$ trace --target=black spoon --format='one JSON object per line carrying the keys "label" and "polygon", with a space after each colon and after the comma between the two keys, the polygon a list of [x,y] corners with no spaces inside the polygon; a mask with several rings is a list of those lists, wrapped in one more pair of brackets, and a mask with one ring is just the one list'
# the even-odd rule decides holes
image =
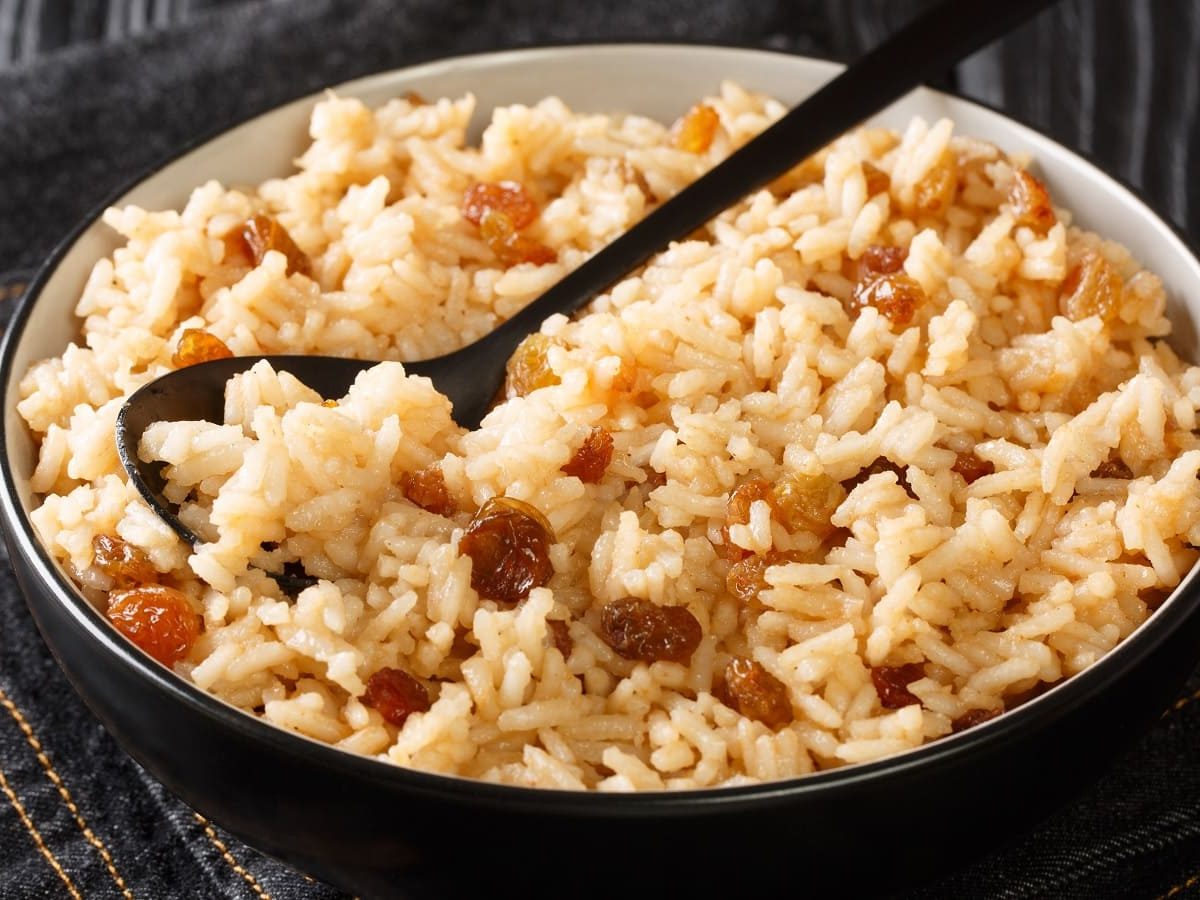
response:
{"label": "black spoon", "polygon": [[[945,0],[904,27],[714,168],[651,213],[485,337],[448,355],[404,364],[408,373],[427,377],[453,402],[453,417],[463,427],[477,427],[504,377],[505,365],[519,343],[553,313],[570,314],[673,242],[687,235],[753,191],[780,176],[812,153],[930,78],[999,37],[1057,0],[1013,0],[1000,4]],[[227,380],[265,358],[275,369],[287,371],[328,399],[342,397],[359,373],[376,362],[317,356],[278,355],[238,357],[194,365],[166,374],[133,393],[117,417],[116,437],[121,463],[143,498],[178,535],[194,547],[201,539],[180,522],[162,492],[161,463],[144,463],[137,454],[139,440],[150,423],[162,420],[222,420],[224,387]],[[286,591],[314,583],[308,576],[274,575]]]}

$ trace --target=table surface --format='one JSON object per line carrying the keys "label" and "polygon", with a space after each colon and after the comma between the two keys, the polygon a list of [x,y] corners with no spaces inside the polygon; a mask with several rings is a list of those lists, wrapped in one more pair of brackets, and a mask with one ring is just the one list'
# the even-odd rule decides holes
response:
{"label": "table surface", "polygon": [[[0,0],[0,312],[6,320],[25,279],[76,219],[127,178],[190,136],[271,106],[289,97],[362,74],[453,54],[534,44],[652,38],[738,44],[850,59],[924,5],[923,0],[639,0],[562,6],[549,0],[499,0],[483,6],[434,0],[294,0],[271,3],[246,0]],[[334,898],[339,894],[256,852],[184,806],[122,752],[74,694],[41,642],[0,551],[0,898],[123,897]],[[1200,178],[1191,177],[1200,149],[1200,3],[1195,0],[1074,0],[964,63],[943,83],[1036,126],[1135,186],[1196,245],[1200,230]],[[1200,672],[1170,710],[1096,785],[1036,829],[965,868],[954,869],[910,897],[1118,897],[1179,898],[1200,895]]]}

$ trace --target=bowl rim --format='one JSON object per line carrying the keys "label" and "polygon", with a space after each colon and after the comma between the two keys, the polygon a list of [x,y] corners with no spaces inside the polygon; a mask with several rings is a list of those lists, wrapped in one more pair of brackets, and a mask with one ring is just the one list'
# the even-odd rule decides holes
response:
{"label": "bowl rim", "polygon": [[[1137,667],[1200,608],[1200,565],[1194,566],[1166,600],[1124,640],[1085,670],[1061,681],[1027,703],[968,730],[884,758],[772,781],[734,786],[614,793],[525,787],[415,769],[335,747],[274,724],[231,705],[153,660],[120,635],[84,597],[39,541],[24,507],[7,452],[7,424],[1,416],[0,518],[14,547],[32,568],[54,602],[61,604],[76,626],[157,690],[205,719],[271,751],[297,757],[322,768],[384,781],[383,787],[530,813],[561,813],[602,818],[648,815],[695,815],[791,802],[807,795],[871,785],[879,779],[962,761],[986,746],[999,749],[1022,733],[1040,730],[1075,707],[1105,691],[1126,672]],[[549,44],[444,57],[412,65],[379,70],[317,91],[305,91],[272,106],[220,124],[182,141],[108,193],[69,230],[35,271],[10,321],[0,349],[0,382],[6,397],[13,383],[15,360],[30,314],[45,285],[85,231],[95,225],[105,209],[165,167],[228,132],[300,102],[316,101],[326,91],[360,90],[376,80],[437,74],[439,69],[465,65],[485,68],[517,59],[528,61],[569,52],[638,52],[784,56],[827,69],[831,77],[843,68],[842,64],[810,55],[753,46],[650,39]],[[1000,118],[1018,134],[1054,145],[1080,164],[1090,180],[1107,181],[1163,225],[1200,280],[1198,254],[1177,224],[1121,177],[1104,172],[1089,152],[1066,147],[1040,130],[987,103],[924,86],[917,89],[973,106]]]}

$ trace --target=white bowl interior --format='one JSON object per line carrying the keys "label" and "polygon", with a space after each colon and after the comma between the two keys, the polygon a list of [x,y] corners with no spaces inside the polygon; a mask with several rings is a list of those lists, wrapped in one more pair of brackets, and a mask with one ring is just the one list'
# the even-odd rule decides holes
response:
{"label": "white bowl interior", "polygon": [[[532,102],[554,93],[575,109],[593,112],[628,111],[669,122],[726,78],[794,104],[838,72],[832,63],[762,51],[695,46],[641,44],[552,48],[498,53],[442,61],[353,81],[334,90],[375,105],[411,89],[431,98],[473,92],[479,100],[477,122],[486,120],[494,106]],[[913,115],[954,118],[958,131],[995,142],[1006,150],[1030,152],[1057,203],[1073,211],[1076,221],[1126,245],[1143,264],[1161,276],[1168,290],[1176,350],[1193,360],[1200,342],[1200,265],[1173,231],[1128,190],[1079,157],[1037,133],[980,106],[929,90],[918,90],[880,115],[877,120],[900,128]],[[182,207],[192,189],[210,179],[239,186],[288,173],[305,145],[308,115],[317,98],[309,97],[262,115],[185,154],[144,180],[118,201],[154,209]],[[117,247],[115,235],[96,221],[81,234],[47,282],[32,311],[13,361],[17,378],[37,359],[58,355],[78,333],[79,322],[72,312],[93,263]],[[5,387],[5,430],[13,475],[27,512],[32,507],[28,483],[34,464],[34,449],[15,407],[18,399],[16,379]]]}

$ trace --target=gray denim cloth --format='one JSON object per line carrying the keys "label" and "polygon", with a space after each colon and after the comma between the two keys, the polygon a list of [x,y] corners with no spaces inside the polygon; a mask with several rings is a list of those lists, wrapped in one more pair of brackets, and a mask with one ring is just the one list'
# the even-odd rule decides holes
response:
{"label": "gray denim cloth", "polygon": [[[285,100],[361,74],[454,54],[535,44],[650,38],[736,44],[848,58],[877,40],[923,3],[919,0],[610,0],[600,3],[505,0],[479,5],[440,0],[296,0],[270,3],[252,0],[0,0],[0,317],[8,318],[21,284],[71,226],[116,187],[186,140]],[[123,897],[333,898],[340,895],[242,844],[177,801],[120,750],[75,696],[39,638],[0,550],[0,898]],[[1200,234],[1200,179],[1190,177],[1200,153],[1200,3],[1185,0],[1074,0],[958,68],[945,83],[1007,111],[1096,158],[1104,168],[1142,188],[1153,204],[1193,237]],[[947,859],[942,879],[908,896],[915,898],[1030,897],[1200,897],[1200,680],[1197,675],[1172,710],[1087,792],[1039,827],[971,863]],[[905,824],[900,812],[895,821],[862,823],[863,852]],[[399,884],[400,895],[430,896],[419,884]]]}

